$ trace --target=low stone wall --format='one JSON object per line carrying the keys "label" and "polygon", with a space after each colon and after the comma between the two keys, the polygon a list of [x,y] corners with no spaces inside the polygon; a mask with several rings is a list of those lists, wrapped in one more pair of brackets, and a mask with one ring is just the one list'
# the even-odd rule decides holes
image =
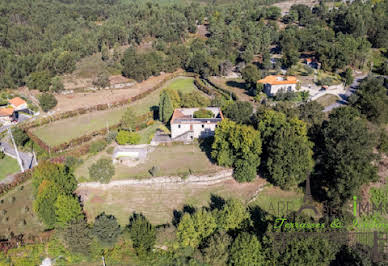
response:
{"label": "low stone wall", "polygon": [[163,177],[158,177],[146,179],[138,179],[118,180],[112,181],[107,184],[103,184],[96,182],[79,183],[78,188],[97,188],[106,190],[111,188],[124,186],[127,185],[144,185],[167,184],[191,184],[210,185],[229,180],[233,179],[232,175],[233,171],[231,170],[224,170],[213,175],[209,175],[197,176],[191,175],[184,179],[180,177],[173,176]]}

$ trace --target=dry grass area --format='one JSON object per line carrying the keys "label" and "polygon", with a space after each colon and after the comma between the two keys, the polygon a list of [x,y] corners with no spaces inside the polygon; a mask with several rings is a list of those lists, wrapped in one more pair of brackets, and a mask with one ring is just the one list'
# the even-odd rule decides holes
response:
{"label": "dry grass area", "polygon": [[32,185],[30,181],[29,181],[19,186],[13,190],[4,195],[0,197],[0,236],[8,236],[12,232],[16,234],[22,233],[25,235],[31,234],[35,235],[43,231],[44,229],[43,225],[39,221],[33,210],[32,206],[33,196],[33,189]]}
{"label": "dry grass area", "polygon": [[78,189],[77,193],[85,195],[84,208],[87,214],[88,220],[92,220],[100,213],[104,211],[115,216],[121,225],[128,224],[128,218],[134,212],[142,213],[154,224],[159,224],[170,223],[173,217],[174,210],[181,210],[184,205],[188,204],[196,207],[207,206],[210,200],[210,195],[215,194],[227,198],[232,197],[241,199],[246,203],[254,196],[258,189],[265,181],[262,179],[258,179],[253,182],[240,184],[233,180],[231,180],[211,185],[187,184],[173,184],[141,185],[128,185],[108,190],[96,189],[97,188]]}
{"label": "dry grass area", "polygon": [[[189,174],[189,170],[193,174],[199,175],[215,173],[225,169],[214,164],[209,160],[205,152],[200,149],[197,145],[191,145],[175,144],[170,146],[159,146],[155,148],[155,150],[149,153],[145,162],[132,167],[120,164],[116,164],[115,167],[116,173],[112,179],[115,180],[136,178],[140,179],[152,177],[149,171],[153,166],[157,166],[159,169],[157,176],[184,176]],[[83,164],[75,170],[76,177],[83,181],[88,179],[89,175],[88,168],[100,158],[111,158],[111,156],[105,152],[101,152],[95,156],[87,158]]]}
{"label": "dry grass area", "polygon": [[253,97],[249,96],[246,89],[245,88],[245,84],[244,80],[240,78],[230,79],[225,78],[221,77],[211,77],[210,80],[216,85],[223,88],[235,93],[239,99],[239,100],[244,101],[248,101],[252,102],[253,101]]}
{"label": "dry grass area", "polygon": [[159,83],[163,81],[163,79],[171,75],[171,73],[167,73],[157,76],[153,76],[146,80],[126,89],[105,90],[101,90],[96,92],[80,93],[76,93],[65,95],[56,95],[59,104],[55,107],[54,111],[59,112],[63,112],[94,106],[98,104],[103,104],[110,103],[135,96],[147,90],[151,89]]}
{"label": "dry grass area", "polygon": [[340,99],[338,96],[331,94],[326,94],[320,97],[315,100],[316,101],[322,105],[322,106],[326,107],[335,103],[336,103],[337,100],[341,100]]}

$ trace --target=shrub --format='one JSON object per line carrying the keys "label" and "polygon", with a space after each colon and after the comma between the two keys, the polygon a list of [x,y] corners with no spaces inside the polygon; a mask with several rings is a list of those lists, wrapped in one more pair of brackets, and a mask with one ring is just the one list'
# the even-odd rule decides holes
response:
{"label": "shrub", "polygon": [[43,111],[46,112],[53,108],[57,105],[57,101],[54,95],[47,93],[43,93],[38,97],[40,105]]}
{"label": "shrub", "polygon": [[100,159],[89,168],[89,174],[90,178],[96,181],[103,183],[109,183],[109,182],[115,173],[115,169],[110,159],[106,159],[102,158],[103,159]]}
{"label": "shrub", "polygon": [[139,143],[140,139],[141,138],[139,134],[135,132],[131,132],[123,130],[120,130],[116,137],[116,140],[119,145],[130,144],[135,144]]}
{"label": "shrub", "polygon": [[106,135],[105,139],[108,144],[113,143],[111,142],[115,140],[118,133],[117,131],[111,131]]}
{"label": "shrub", "polygon": [[25,131],[18,127],[14,127],[12,130],[12,134],[16,143],[16,145],[21,146],[23,146],[28,142],[29,138]]}
{"label": "shrub", "polygon": [[149,172],[153,177],[157,175],[159,171],[159,167],[157,166],[153,166],[149,171]]}
{"label": "shrub", "polygon": [[207,109],[200,108],[199,110],[194,112],[193,116],[195,117],[193,118],[212,118],[214,116],[213,112],[209,111],[211,110],[205,110]]}
{"label": "shrub", "polygon": [[100,140],[93,142],[89,147],[89,151],[91,154],[95,154],[103,150],[104,150],[107,145],[106,141],[104,140]]}
{"label": "shrub", "polygon": [[109,154],[113,154],[114,148],[115,147],[110,147],[105,151]]}
{"label": "shrub", "polygon": [[65,166],[66,166],[71,169],[73,169],[79,165],[82,164],[83,160],[72,156],[69,156],[65,158]]}
{"label": "shrub", "polygon": [[6,154],[2,151],[0,151],[0,160],[3,159],[4,159],[5,155]]}

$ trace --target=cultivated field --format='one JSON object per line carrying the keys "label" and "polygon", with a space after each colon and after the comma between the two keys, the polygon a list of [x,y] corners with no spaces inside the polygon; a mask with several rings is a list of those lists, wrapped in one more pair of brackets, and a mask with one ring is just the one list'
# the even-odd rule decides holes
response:
{"label": "cultivated field", "polygon": [[191,205],[196,207],[207,206],[210,200],[211,195],[218,195],[226,198],[233,197],[238,198],[246,203],[257,193],[258,187],[266,181],[258,178],[255,182],[240,184],[233,180],[231,180],[211,185],[187,184],[188,185],[178,184],[138,185],[117,187],[109,190],[95,189],[88,188],[78,189],[78,193],[86,194],[86,198],[84,205],[88,218],[92,220],[100,213],[104,211],[109,214],[113,214],[122,225],[128,224],[128,218],[134,212],[142,213],[154,224],[158,224],[171,223],[173,216],[174,210],[180,211],[184,205]]}
{"label": "cultivated field", "polygon": [[17,234],[23,233],[26,237],[29,234],[38,234],[44,230],[43,225],[39,221],[32,208],[33,192],[32,193],[33,188],[31,182],[29,181],[24,184],[19,186],[13,190],[4,195],[0,197],[0,236],[6,236],[13,232]]}
{"label": "cultivated field", "polygon": [[[201,151],[198,145],[191,145],[175,144],[170,146],[157,146],[153,152],[149,153],[145,162],[133,167],[129,167],[124,165],[118,164],[116,166],[116,172],[113,178],[114,180],[123,179],[140,178],[139,179],[152,177],[149,171],[153,166],[157,166],[159,169],[158,176],[184,176],[190,173],[198,175],[214,173],[223,169],[225,169],[216,165],[211,162],[204,151]],[[111,158],[111,156],[105,152],[102,152],[97,155],[86,159],[82,165],[76,169],[75,176],[83,181],[88,179],[89,175],[88,168],[100,158]]]}
{"label": "cultivated field", "polygon": [[0,180],[4,179],[6,177],[11,174],[16,173],[20,170],[19,166],[16,160],[8,156],[5,156],[4,159],[0,160]]}

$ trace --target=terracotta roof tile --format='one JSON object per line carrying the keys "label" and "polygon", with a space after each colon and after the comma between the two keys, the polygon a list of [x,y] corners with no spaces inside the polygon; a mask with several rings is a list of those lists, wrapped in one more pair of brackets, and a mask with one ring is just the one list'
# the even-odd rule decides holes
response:
{"label": "terracotta roof tile", "polygon": [[0,116],[11,116],[13,114],[14,110],[13,108],[0,108]]}
{"label": "terracotta roof tile", "polygon": [[295,84],[299,81],[293,76],[279,76],[271,75],[269,76],[268,76],[263,79],[256,81],[259,83],[275,85],[286,84]]}
{"label": "terracotta roof tile", "polygon": [[8,102],[16,107],[20,106],[21,105],[26,104],[26,101],[25,101],[19,97],[16,97],[12,99],[8,101]]}

